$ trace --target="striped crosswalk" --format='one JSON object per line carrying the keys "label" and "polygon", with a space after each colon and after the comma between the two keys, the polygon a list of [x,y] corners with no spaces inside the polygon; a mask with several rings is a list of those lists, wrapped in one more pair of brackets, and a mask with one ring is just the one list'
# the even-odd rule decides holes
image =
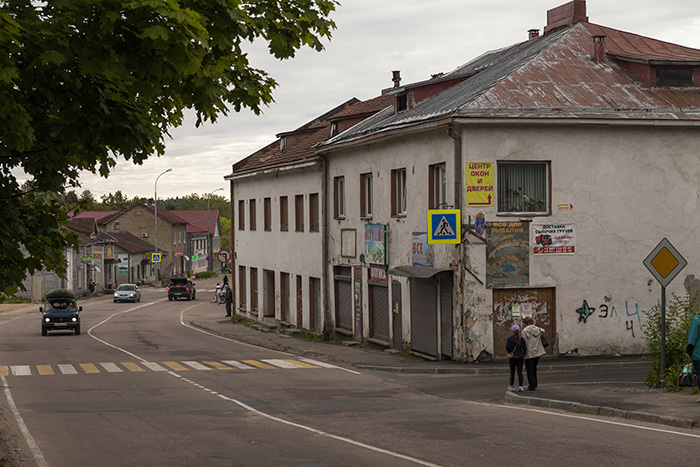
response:
{"label": "striped crosswalk", "polygon": [[281,369],[303,369],[338,368],[332,365],[309,359],[278,359],[202,361],[189,360],[185,361],[135,362],[100,362],[26,365],[0,365],[0,376],[43,376],[93,374],[126,373],[175,371],[176,372],[217,370],[224,371],[253,370],[258,369],[268,370]]}

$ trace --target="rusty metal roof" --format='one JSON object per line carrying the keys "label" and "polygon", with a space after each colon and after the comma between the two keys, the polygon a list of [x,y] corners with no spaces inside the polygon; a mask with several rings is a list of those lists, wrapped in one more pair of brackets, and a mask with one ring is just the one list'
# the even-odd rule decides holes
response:
{"label": "rusty metal roof", "polygon": [[[469,76],[464,81],[408,110],[396,113],[391,109],[379,113],[326,142],[323,146],[330,147],[386,132],[429,122],[459,118],[568,119],[649,120],[700,120],[700,87],[650,87],[626,70],[619,62],[684,64],[690,66],[700,62],[700,50],[681,46],[593,24],[582,22],[561,30],[482,55],[452,72],[461,76]],[[593,61],[593,36],[606,35],[607,58],[602,62]]]}

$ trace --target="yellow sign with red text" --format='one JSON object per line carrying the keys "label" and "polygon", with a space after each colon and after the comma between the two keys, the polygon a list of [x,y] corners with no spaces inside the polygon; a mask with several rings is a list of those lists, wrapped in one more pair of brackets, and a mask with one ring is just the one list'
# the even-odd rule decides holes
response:
{"label": "yellow sign with red text", "polygon": [[469,162],[466,167],[466,199],[468,207],[485,207],[494,206],[494,164],[490,162]]}

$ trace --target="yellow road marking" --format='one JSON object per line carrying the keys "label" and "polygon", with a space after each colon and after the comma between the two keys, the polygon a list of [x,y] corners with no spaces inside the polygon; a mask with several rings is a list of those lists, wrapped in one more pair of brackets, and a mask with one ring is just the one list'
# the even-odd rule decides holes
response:
{"label": "yellow road marking", "polygon": [[94,364],[90,363],[81,363],[83,364],[79,364],[79,365],[83,370],[86,373],[91,374],[96,373],[100,373],[99,369]]}
{"label": "yellow road marking", "polygon": [[40,376],[41,375],[54,375],[55,373],[51,365],[37,365],[37,370]]}
{"label": "yellow road marking", "polygon": [[204,361],[203,363],[207,365],[211,366],[216,369],[223,370],[232,370],[233,368],[229,366],[223,364],[219,362],[213,361]]}
{"label": "yellow road marking", "polygon": [[0,366],[0,376],[8,376],[9,374],[9,366]]}
{"label": "yellow road marking", "polygon": [[163,364],[176,371],[189,371],[189,368],[186,367],[174,361],[164,361]]}
{"label": "yellow road marking", "polygon": [[141,367],[137,364],[133,362],[121,362],[121,363],[124,367],[130,371],[135,372],[145,372],[146,370]]}
{"label": "yellow road marking", "polygon": [[282,361],[284,361],[297,365],[304,368],[319,368],[319,367],[314,365],[295,360],[290,359],[286,359]]}
{"label": "yellow road marking", "polygon": [[253,360],[243,360],[242,362],[249,365],[263,369],[276,369],[276,367],[269,365],[265,363]]}

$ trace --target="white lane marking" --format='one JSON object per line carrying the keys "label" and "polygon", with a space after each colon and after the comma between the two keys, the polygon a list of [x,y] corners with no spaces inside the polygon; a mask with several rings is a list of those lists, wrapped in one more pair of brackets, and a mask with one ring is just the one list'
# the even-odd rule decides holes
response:
{"label": "white lane marking", "polygon": [[308,358],[299,358],[298,360],[311,364],[319,366],[325,368],[340,368],[334,365],[322,362]]}
{"label": "white lane marking", "polygon": [[69,374],[76,374],[78,373],[74,366],[71,364],[58,364],[58,367],[62,374],[66,375]]}
{"label": "white lane marking", "polygon": [[304,368],[291,362],[279,359],[262,359],[261,361],[269,364],[275,366],[286,369],[297,369]]}
{"label": "white lane marking", "polygon": [[[185,312],[196,306],[201,306],[199,305],[194,305],[183,310],[180,315],[180,322],[183,326],[213,337],[218,338],[232,342],[236,342],[238,344],[247,346],[262,350],[270,350],[263,347],[258,346],[239,341],[234,339],[216,334],[185,323],[183,317]],[[362,374],[356,371],[337,366],[317,362],[318,365],[327,368],[332,368],[358,375]],[[299,357],[290,353],[279,351],[274,351],[276,352],[297,359]],[[313,360],[305,359],[299,359],[310,363],[314,362]]]}
{"label": "white lane marking", "polygon": [[124,371],[120,368],[114,363],[108,362],[104,362],[106,363],[100,363],[100,364],[107,372],[112,373],[122,372]]}
{"label": "white lane marking", "polygon": [[[438,467],[438,465],[402,454],[376,447],[347,438],[335,435],[307,426],[285,420],[260,411],[238,400],[225,396],[179,374],[173,371],[167,370],[167,373],[220,398],[233,403],[251,412],[274,421],[311,432],[315,434],[323,436],[363,448],[422,465],[434,467]],[[118,313],[104,320],[91,328],[87,333],[92,337],[110,347],[121,351],[138,359],[145,363],[145,359],[115,345],[106,342],[93,336],[90,331],[106,322]],[[182,317],[184,312],[199,305],[194,305],[182,311],[180,318],[181,324],[192,329],[198,329],[185,324]],[[222,337],[208,332],[203,333],[218,337]],[[237,342],[231,339],[226,340]]]}
{"label": "white lane marking", "polygon": [[195,361],[182,361],[182,363],[196,370],[212,370],[212,368]]}
{"label": "white lane marking", "polygon": [[38,467],[49,467],[42,453],[28,429],[24,421],[19,412],[13,399],[5,376],[0,376],[3,386],[6,399],[11,411],[13,414],[16,422],[26,441]]}
{"label": "white lane marking", "polygon": [[222,363],[232,366],[239,369],[254,369],[254,367],[245,364],[234,360],[223,360]]}
{"label": "white lane marking", "polygon": [[165,368],[154,362],[152,362],[142,361],[141,363],[145,366],[153,371],[167,371]]}
{"label": "white lane marking", "polygon": [[28,365],[15,365],[10,367],[11,371],[14,376],[31,376],[31,367]]}
{"label": "white lane marking", "polygon": [[544,410],[517,406],[505,405],[494,405],[475,402],[475,404],[484,405],[492,407],[498,407],[516,410],[528,411],[533,412],[567,418],[570,418],[620,426],[637,429],[684,436],[700,439],[700,434],[687,433],[677,431],[658,428],[641,426],[627,423],[582,416],[578,415],[563,413],[552,412]]}

